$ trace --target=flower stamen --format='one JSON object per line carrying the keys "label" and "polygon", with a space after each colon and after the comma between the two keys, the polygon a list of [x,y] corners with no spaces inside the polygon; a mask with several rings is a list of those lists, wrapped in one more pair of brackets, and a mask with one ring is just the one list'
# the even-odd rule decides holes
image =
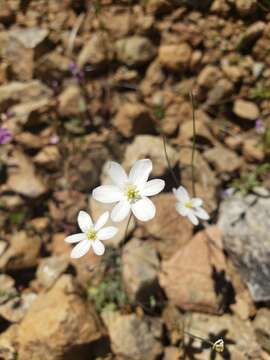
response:
{"label": "flower stamen", "polygon": [[131,184],[127,186],[126,193],[127,198],[129,202],[133,202],[139,199],[139,191],[135,185]]}
{"label": "flower stamen", "polygon": [[189,209],[192,209],[193,207],[192,203],[193,202],[189,201],[185,203],[185,207]]}
{"label": "flower stamen", "polygon": [[96,235],[97,235],[95,230],[93,229],[91,229],[87,231],[86,235],[88,240],[91,241],[95,240],[96,239]]}

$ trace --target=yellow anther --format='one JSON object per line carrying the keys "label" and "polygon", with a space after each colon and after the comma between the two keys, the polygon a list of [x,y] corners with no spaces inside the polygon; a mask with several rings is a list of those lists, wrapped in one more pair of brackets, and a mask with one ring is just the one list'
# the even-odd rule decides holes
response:
{"label": "yellow anther", "polygon": [[87,233],[87,239],[90,241],[95,240],[96,236],[96,231],[94,229],[90,229]]}
{"label": "yellow anther", "polygon": [[221,339],[218,340],[213,344],[212,349],[217,352],[222,353],[224,350],[224,341]]}
{"label": "yellow anther", "polygon": [[133,201],[137,199],[138,199],[139,195],[139,192],[136,186],[134,185],[128,185],[126,193],[128,201],[132,202]]}

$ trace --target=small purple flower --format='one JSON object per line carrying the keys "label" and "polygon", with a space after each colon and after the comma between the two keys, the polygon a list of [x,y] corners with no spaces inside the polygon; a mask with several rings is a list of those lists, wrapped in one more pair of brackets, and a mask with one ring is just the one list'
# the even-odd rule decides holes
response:
{"label": "small purple flower", "polygon": [[73,62],[69,64],[69,69],[72,75],[76,80],[79,83],[83,81],[85,75],[83,70],[81,70],[78,68],[76,63]]}
{"label": "small purple flower", "polygon": [[261,118],[258,118],[255,123],[255,128],[257,133],[259,134],[263,134],[265,131],[265,129],[263,121]]}
{"label": "small purple flower", "polygon": [[231,188],[228,188],[222,191],[221,194],[221,198],[224,199],[225,199],[232,196],[234,194],[235,190],[233,187],[229,187]]}
{"label": "small purple flower", "polygon": [[10,141],[12,137],[11,133],[6,129],[1,127],[0,127],[0,145],[2,145]]}

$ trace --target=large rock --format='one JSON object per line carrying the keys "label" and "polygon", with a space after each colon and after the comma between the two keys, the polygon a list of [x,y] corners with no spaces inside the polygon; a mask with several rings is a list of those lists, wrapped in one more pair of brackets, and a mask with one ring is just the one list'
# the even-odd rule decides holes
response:
{"label": "large rock", "polygon": [[252,102],[240,99],[239,99],[235,101],[233,107],[233,112],[238,116],[241,118],[251,121],[252,121],[256,120],[259,116],[259,110],[257,106],[257,105]]}
{"label": "large rock", "polygon": [[0,269],[13,270],[19,270],[36,266],[41,246],[41,240],[39,236],[33,235],[29,236],[27,232],[22,230],[18,232],[11,236],[8,248],[0,257]]}
{"label": "large rock", "polygon": [[23,153],[19,151],[15,150],[12,154],[11,158],[7,161],[10,166],[8,168],[8,179],[6,185],[7,189],[31,198],[36,198],[42,195],[47,192],[47,188],[42,178],[38,175],[34,166],[30,158]]}
{"label": "large rock", "polygon": [[173,44],[169,45],[161,45],[159,49],[159,56],[158,58],[161,64],[161,65],[170,70],[175,71],[181,73],[188,69],[190,62],[192,53],[192,49],[191,48],[188,44],[184,43],[176,45]]}
{"label": "large rock", "polygon": [[123,136],[129,137],[133,136],[139,133],[155,133],[155,126],[153,118],[151,116],[149,111],[146,106],[139,103],[124,103],[119,109],[113,120],[114,125]]}
{"label": "large rock", "polygon": [[[150,158],[153,162],[153,170],[150,176],[158,177],[163,175],[168,172],[168,167],[164,153],[163,142],[161,138],[155,136],[147,135],[138,135],[130,145],[128,145],[125,153],[123,165],[125,168],[130,169],[133,164],[138,160],[144,158]],[[177,151],[173,149],[174,148],[167,144],[167,151],[172,167],[176,166],[178,156]]]}
{"label": "large rock", "polygon": [[82,67],[87,64],[92,64],[90,65],[96,66],[101,65],[111,60],[113,56],[112,45],[110,44],[110,40],[108,36],[105,32],[97,32],[92,35],[89,41],[85,44],[78,57],[78,67]]}
{"label": "large rock", "polygon": [[145,318],[141,318],[134,314],[127,315],[123,315],[118,312],[103,312],[102,315],[103,320],[108,329],[109,335],[111,342],[112,349],[115,354],[134,359],[135,360],[155,360],[162,351],[161,343],[157,339],[161,337],[161,324],[156,320],[152,320]]}
{"label": "large rock", "polygon": [[[189,319],[190,323],[189,330],[191,334],[202,336],[207,339],[213,342],[221,338],[223,338],[225,345],[225,349],[223,354],[214,354],[216,355],[215,359],[220,360],[224,359],[239,360],[246,360],[248,359],[253,360],[264,359],[261,357],[262,352],[260,347],[256,340],[254,331],[250,322],[241,320],[236,316],[232,316],[227,314],[222,316],[212,316],[193,313]],[[202,360],[211,359],[212,351],[211,346],[207,347],[203,347],[203,352],[201,341],[194,343],[194,352],[200,352],[198,359]]]}
{"label": "large rock", "polygon": [[137,66],[148,62],[153,59],[156,53],[155,48],[149,40],[145,37],[135,35],[133,36],[121,39],[116,42],[116,47],[117,59],[122,62],[129,66]]}
{"label": "large rock", "polygon": [[[226,267],[225,258],[222,251],[215,246],[210,242],[206,231],[201,231],[195,235],[191,241],[177,251],[173,257],[167,261],[162,263],[162,271],[159,278],[161,287],[163,288],[169,300],[174,304],[185,310],[189,310],[212,313],[219,313],[223,299],[221,295],[226,289],[225,282],[222,278]],[[222,288],[217,291],[218,287]]]}
{"label": "large rock", "polygon": [[221,203],[218,224],[223,234],[223,242],[226,250],[240,272],[243,279],[250,291],[254,301],[266,301],[270,300],[270,268],[269,264],[270,260],[270,239],[269,235],[270,221],[270,198],[260,198],[254,195],[250,195],[243,197],[240,195],[236,195],[225,200]]}
{"label": "large rock", "polygon": [[124,285],[129,297],[132,301],[136,300],[147,303],[149,301],[149,297],[153,294],[158,287],[157,276],[158,278],[159,260],[156,250],[152,243],[134,238],[126,244],[123,249],[122,261],[123,265],[122,264],[123,270],[122,270]]}
{"label": "large rock", "polygon": [[175,252],[189,241],[192,236],[192,225],[188,220],[183,218],[177,213],[175,208],[176,202],[175,196],[171,193],[163,193],[156,196],[153,200],[156,207],[156,217],[152,220],[141,224],[149,235],[156,239],[156,246],[162,258],[167,259],[171,257]]}
{"label": "large rock", "polygon": [[23,102],[40,100],[45,97],[48,97],[52,95],[52,90],[37,80],[35,80],[28,82],[11,82],[7,84],[0,86],[0,108],[5,105],[9,103]]}
{"label": "large rock", "polygon": [[219,145],[216,146],[204,152],[204,156],[208,161],[210,163],[213,165],[218,173],[229,173],[234,172],[240,168],[243,162],[241,158],[233,151],[223,146]]}
{"label": "large rock", "polygon": [[51,290],[46,293],[42,293],[33,304],[25,317],[21,323],[18,330],[18,339],[19,348],[18,355],[21,360],[27,360],[31,359],[40,360],[48,360],[69,359],[72,353],[73,358],[77,358],[80,346],[84,346],[95,340],[99,339],[101,335],[95,311],[84,301],[72,277],[68,275],[63,275],[57,282]]}

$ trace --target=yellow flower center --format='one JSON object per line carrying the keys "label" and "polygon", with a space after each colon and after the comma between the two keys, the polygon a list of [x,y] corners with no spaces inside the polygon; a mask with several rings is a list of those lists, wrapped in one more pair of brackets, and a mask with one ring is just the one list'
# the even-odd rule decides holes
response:
{"label": "yellow flower center", "polygon": [[90,231],[89,229],[86,235],[88,240],[91,241],[92,241],[96,239],[96,231],[94,229],[90,229]]}
{"label": "yellow flower center", "polygon": [[185,207],[189,209],[192,209],[193,208],[192,203],[193,202],[189,201],[185,203]]}
{"label": "yellow flower center", "polygon": [[131,184],[132,185],[128,185],[126,190],[126,194],[128,201],[132,202],[138,199],[139,197],[139,191],[135,185]]}

